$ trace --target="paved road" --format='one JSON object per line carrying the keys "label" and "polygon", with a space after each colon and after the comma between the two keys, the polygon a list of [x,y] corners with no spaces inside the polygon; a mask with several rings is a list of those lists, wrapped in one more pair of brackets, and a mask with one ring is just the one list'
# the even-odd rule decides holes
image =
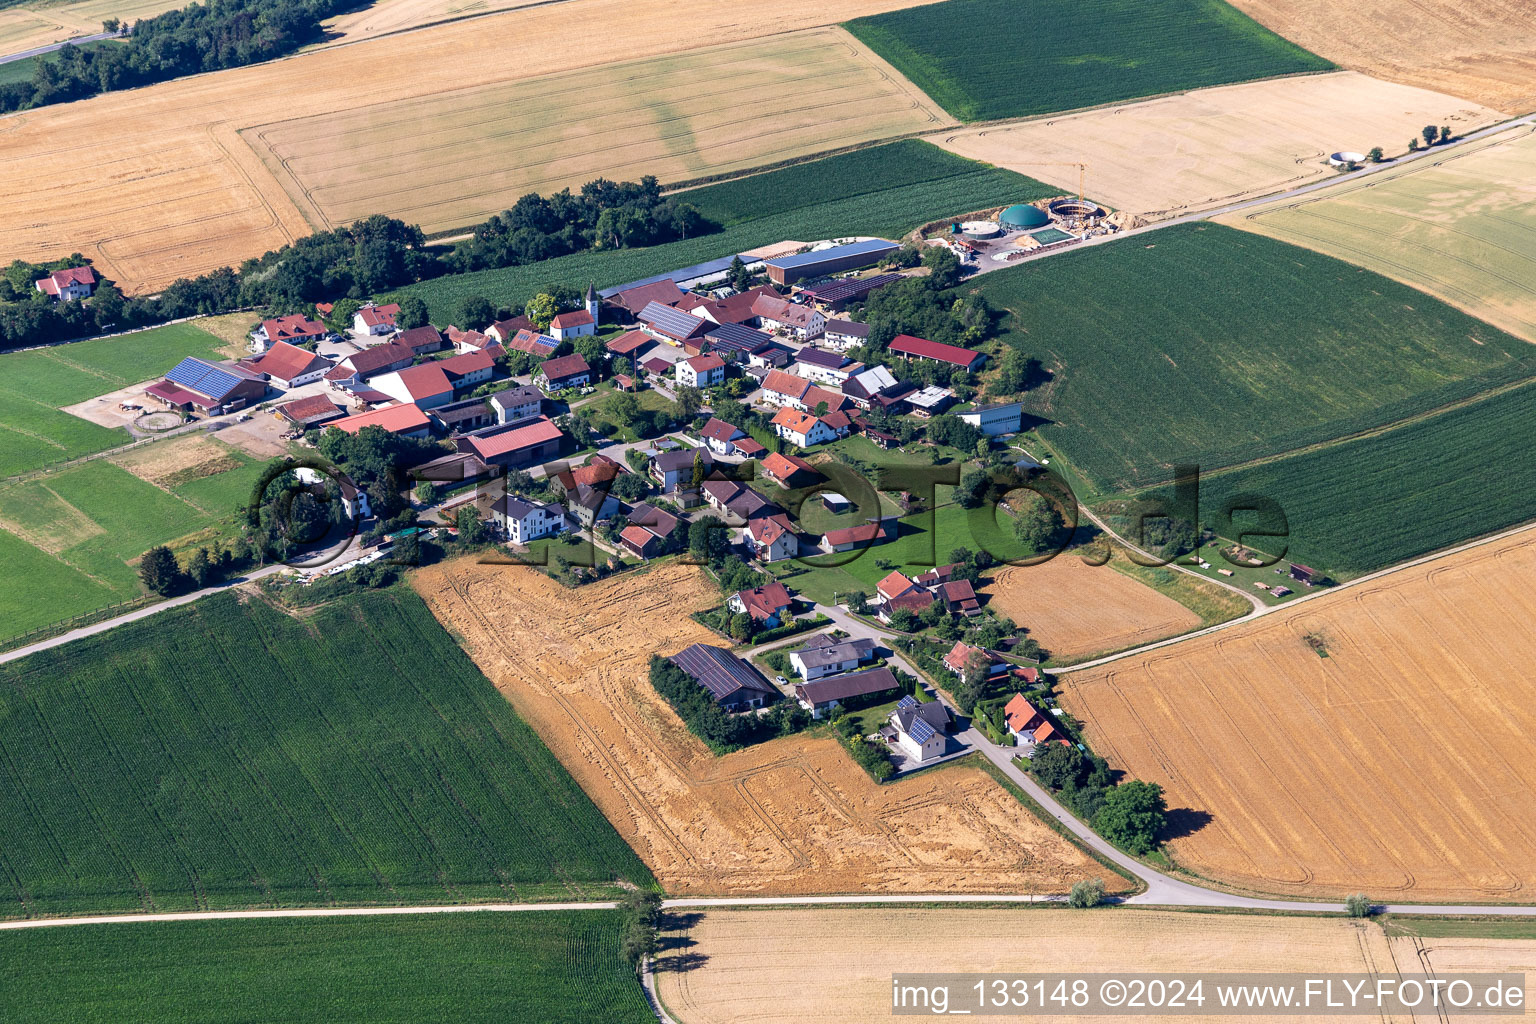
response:
{"label": "paved road", "polygon": [[1468,134],[1450,143],[1411,153],[1377,164],[1368,164],[1356,171],[1343,173],[1299,187],[1206,210],[1154,222],[1144,226],[1087,238],[1074,245],[1069,245],[1005,262],[986,260],[976,268],[976,275],[1048,258],[1066,252],[1077,252],[1088,246],[1105,244],[1182,224],[1198,222],[1286,201],[1424,159],[1436,160],[1464,145],[1481,140],[1522,125],[1536,125],[1536,114],[1511,119]]}
{"label": "paved road", "polygon": [[113,38],[118,38],[115,33],[102,32],[90,35],[79,36],[53,44],[22,51],[8,55],[0,56],[0,65],[57,51],[67,45],[77,45],[89,42]]}

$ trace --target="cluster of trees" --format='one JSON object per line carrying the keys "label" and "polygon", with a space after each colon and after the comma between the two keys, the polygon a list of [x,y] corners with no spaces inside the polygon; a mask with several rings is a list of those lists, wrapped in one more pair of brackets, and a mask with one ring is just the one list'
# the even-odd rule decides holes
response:
{"label": "cluster of trees", "polygon": [[617,906],[623,917],[620,933],[620,954],[639,972],[648,958],[655,955],[659,947],[658,934],[662,920],[661,897],[655,891],[634,889],[627,892]]}
{"label": "cluster of trees", "polygon": [[725,753],[758,742],[800,731],[810,722],[810,715],[793,702],[778,702],[765,714],[730,714],[722,710],[709,693],[686,673],[661,656],[651,655],[649,673],[651,684],[669,703],[694,733],[717,753]]}
{"label": "cluster of trees", "polygon": [[185,565],[181,564],[174,553],[164,545],[153,547],[141,557],[139,572],[140,580],[151,592],[163,596],[173,596],[191,589],[202,589],[228,578],[251,564],[252,556],[248,543],[238,539],[231,548],[216,544],[212,551],[206,546],[200,547],[189,556]]}
{"label": "cluster of trees", "polygon": [[[1439,144],[1444,144],[1450,142],[1452,138],[1452,133],[1449,126],[1425,125],[1421,131],[1421,137],[1426,148]],[[1417,151],[1420,147],[1420,138],[1412,138],[1409,143],[1409,151]]]}
{"label": "cluster of trees", "polygon": [[873,292],[863,310],[864,321],[871,327],[864,348],[868,354],[882,353],[897,335],[905,333],[952,345],[970,346],[990,336],[996,317],[989,304],[980,295],[956,295],[950,291],[959,280],[960,262],[947,248],[931,247],[923,254],[923,262],[929,269],[928,275],[906,278]]}
{"label": "cluster of trees", "polygon": [[1037,750],[1029,763],[1029,769],[1038,781],[1059,797],[1080,817],[1091,822],[1096,831],[1110,841],[1134,854],[1143,855],[1154,850],[1166,822],[1166,802],[1160,785],[1131,780],[1116,785],[1112,773],[1104,759],[1096,755],[1085,756],[1073,745],[1053,743]]}
{"label": "cluster of trees", "polygon": [[637,183],[597,179],[583,185],[578,194],[566,189],[547,197],[536,194],[525,195],[511,208],[476,227],[471,238],[459,243],[445,260],[451,272],[459,273],[539,262],[582,250],[645,246],[686,238],[719,228],[705,218],[692,203],[663,197],[657,178],[647,175]]}
{"label": "cluster of trees", "polygon": [[[86,98],[99,93],[137,87],[186,75],[248,65],[281,57],[321,38],[323,20],[360,5],[360,0],[209,0],[135,22],[130,37],[119,44],[86,48],[67,45],[48,58],[39,60],[31,80],[0,85],[0,113]],[[118,31],[115,19],[105,24],[108,31]]]}
{"label": "cluster of trees", "polygon": [[861,733],[858,721],[845,713],[834,719],[832,725],[834,731],[852,758],[877,781],[882,781],[894,774],[895,768],[885,747],[869,742]]}

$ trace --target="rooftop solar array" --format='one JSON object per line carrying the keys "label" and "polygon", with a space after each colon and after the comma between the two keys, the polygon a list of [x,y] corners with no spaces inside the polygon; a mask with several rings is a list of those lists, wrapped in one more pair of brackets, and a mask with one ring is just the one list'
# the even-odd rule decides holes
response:
{"label": "rooftop solar array", "polygon": [[880,256],[900,247],[894,243],[879,239],[871,239],[865,241],[846,244],[827,249],[772,259],[765,261],[768,266],[786,269],[815,265],[822,262],[842,259],[857,256],[869,256],[872,262]]}
{"label": "rooftop solar array", "polygon": [[901,274],[883,274],[864,279],[852,279],[807,289],[819,302],[833,303],[856,298],[901,279]]}
{"label": "rooftop solar array", "polygon": [[641,312],[639,318],[661,332],[677,338],[686,338],[693,334],[705,321],[692,315],[656,302],[651,302]]}
{"label": "rooftop solar array", "polygon": [[165,378],[212,399],[221,399],[242,382],[242,378],[222,367],[193,357],[186,357],[166,374]]}
{"label": "rooftop solar array", "polygon": [[917,743],[923,743],[937,734],[932,725],[922,718],[914,718],[908,733]]}
{"label": "rooftop solar array", "polygon": [[755,671],[728,651],[721,648],[696,643],[668,659],[701,684],[718,700],[726,698],[743,688],[767,693],[771,688]]}
{"label": "rooftop solar array", "polygon": [[908,695],[902,697],[897,703],[897,709],[915,707],[918,705],[918,701],[912,696]]}
{"label": "rooftop solar array", "polygon": [[713,327],[705,334],[712,342],[717,351],[731,352],[740,351],[751,353],[763,346],[771,343],[771,337],[763,332],[738,324],[724,324]]}

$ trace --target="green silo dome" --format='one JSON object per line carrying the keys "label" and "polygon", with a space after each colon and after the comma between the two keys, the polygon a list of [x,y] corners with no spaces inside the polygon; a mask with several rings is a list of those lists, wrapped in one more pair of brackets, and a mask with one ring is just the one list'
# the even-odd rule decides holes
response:
{"label": "green silo dome", "polygon": [[1050,218],[1046,212],[1036,207],[1023,204],[1018,204],[1008,208],[1001,213],[1000,221],[1004,227],[1014,229],[1026,229],[1044,226],[1050,222]]}

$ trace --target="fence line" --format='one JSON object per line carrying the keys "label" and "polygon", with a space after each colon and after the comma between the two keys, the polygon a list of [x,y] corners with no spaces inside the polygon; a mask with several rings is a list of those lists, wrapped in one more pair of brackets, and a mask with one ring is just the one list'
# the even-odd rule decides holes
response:
{"label": "fence line", "polygon": [[46,474],[56,470],[122,453],[138,447],[183,436],[200,428],[206,430],[206,425],[194,423],[183,425],[172,430],[146,437],[137,438],[125,445],[49,462],[20,473],[6,477],[4,482],[8,484],[40,474]]}
{"label": "fence line", "polygon": [[21,352],[36,351],[86,341],[123,337],[156,329],[166,326],[194,321],[199,319],[236,313],[249,312],[262,308],[258,306],[249,306],[207,314],[196,314],[121,331],[104,334],[89,335],[75,338],[63,339],[32,346],[5,349],[0,352]]}

